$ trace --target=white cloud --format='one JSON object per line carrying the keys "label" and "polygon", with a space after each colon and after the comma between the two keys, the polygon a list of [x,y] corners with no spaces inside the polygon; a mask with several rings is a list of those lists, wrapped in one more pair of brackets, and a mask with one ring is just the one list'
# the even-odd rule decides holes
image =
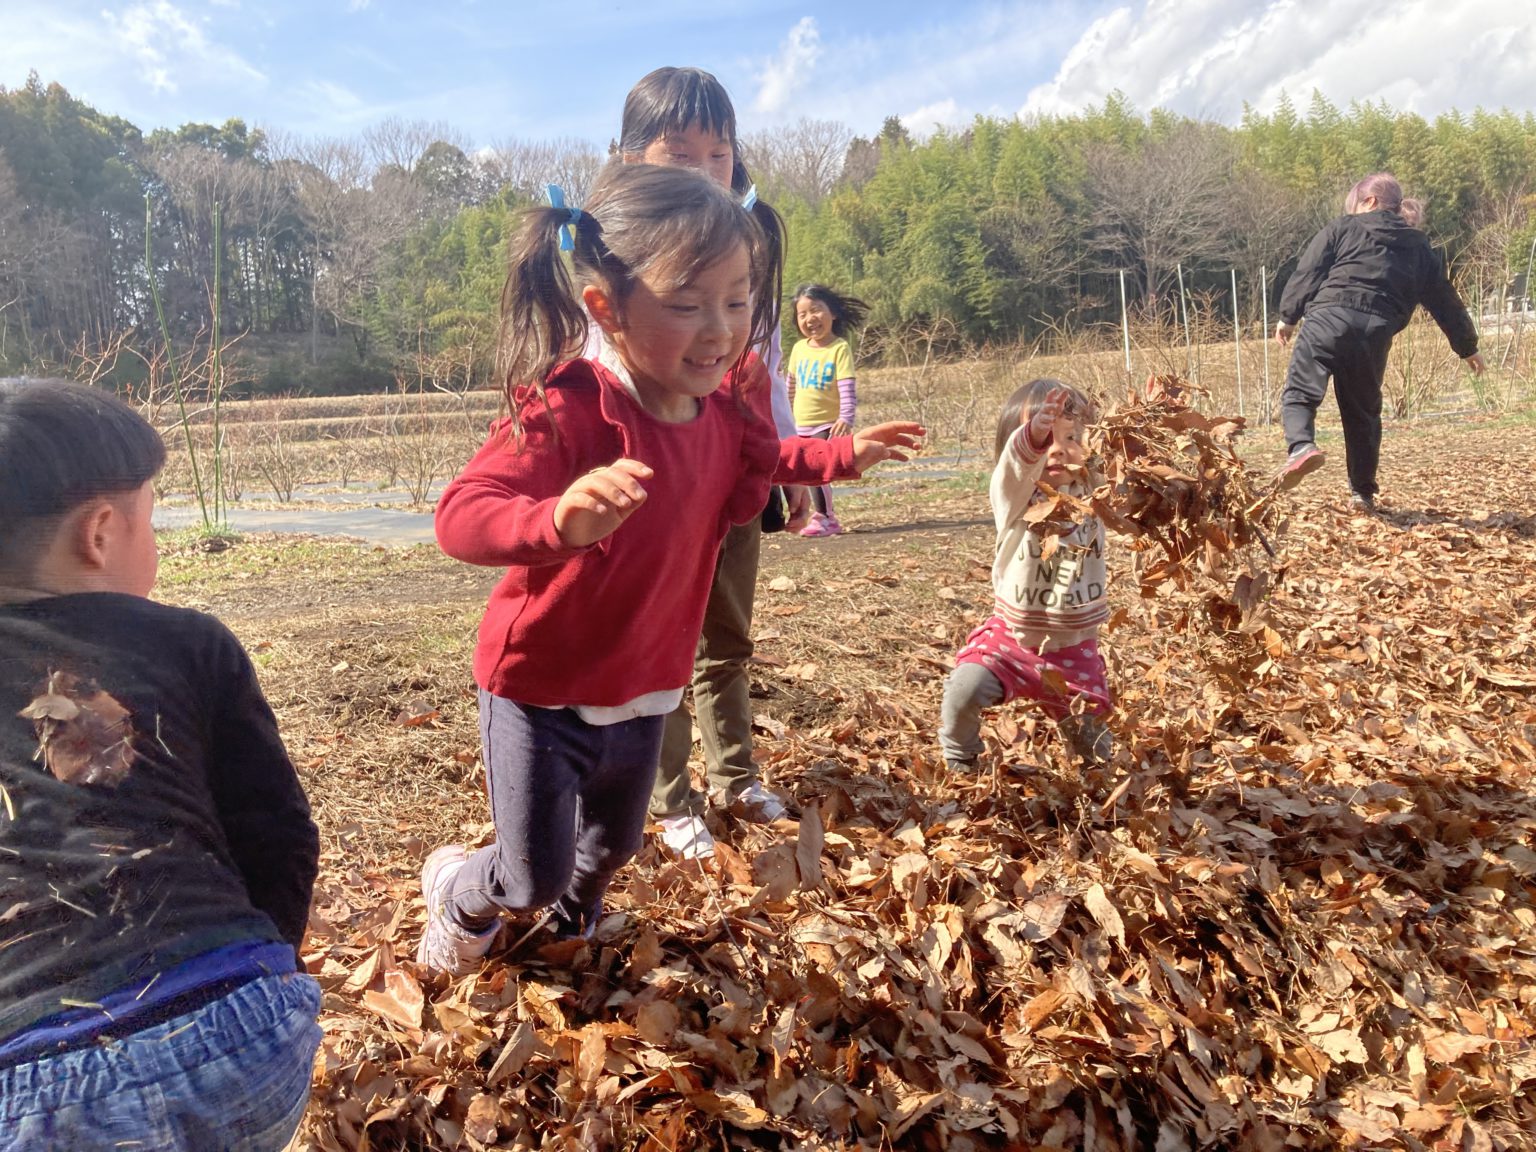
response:
{"label": "white cloud", "polygon": [[348,0],[348,12],[356,12],[364,10],[370,6],[371,0]]}
{"label": "white cloud", "polygon": [[263,74],[234,51],[209,39],[201,26],[168,0],[151,0],[153,2],[132,4],[118,13],[105,9],[101,15],[117,42],[139,61],[143,77],[157,92],[176,92],[185,76],[205,77],[209,75],[240,76],[250,80],[264,80]]}
{"label": "white cloud", "polygon": [[757,77],[759,88],[753,103],[754,111],[773,118],[786,111],[795,95],[810,90],[815,67],[823,52],[818,26],[814,17],[807,16],[802,18],[790,31],[776,56]]}
{"label": "white cloud", "polygon": [[341,122],[353,124],[366,123],[374,114],[374,106],[347,86],[325,79],[313,78],[300,85],[300,105],[310,109],[317,120]]}
{"label": "white cloud", "polygon": [[824,16],[826,57],[811,76],[785,68],[786,44],[772,60],[756,59],[753,69],[766,89],[769,77],[777,77],[784,88],[767,101],[760,93],[748,110],[749,130],[789,122],[799,117],[841,121],[863,136],[878,132],[884,119],[895,114],[914,131],[929,132],[937,125],[967,125],[977,114],[1010,117],[1033,78],[1048,75],[1088,21],[1081,0],[959,0],[950,7],[898,5],[891,5],[892,19],[844,25],[851,19],[829,13]]}
{"label": "white cloud", "polygon": [[1386,6],[1374,0],[1332,0],[1328,4],[1283,0],[1145,0],[1113,9],[1092,22],[1062,60],[1052,79],[1031,89],[1019,114],[1076,112],[1119,89],[1142,112],[1154,107],[1231,122],[1240,117],[1244,101],[1263,111],[1272,110],[1284,91],[1304,110],[1314,88],[1340,107],[1357,100],[1383,100],[1398,109],[1431,116],[1452,108],[1530,107],[1530,77],[1536,73],[1536,24],[1528,4],[1499,0],[1399,0]]}
{"label": "white cloud", "polygon": [[900,114],[899,119],[912,135],[921,138],[930,135],[936,128],[956,126],[968,122],[972,118],[964,113],[954,98],[946,98],[937,102],[925,105],[909,113]]}

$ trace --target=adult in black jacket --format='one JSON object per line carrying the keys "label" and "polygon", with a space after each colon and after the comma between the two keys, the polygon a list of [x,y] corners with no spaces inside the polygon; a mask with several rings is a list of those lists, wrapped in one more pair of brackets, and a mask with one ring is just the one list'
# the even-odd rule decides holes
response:
{"label": "adult in black jacket", "polygon": [[1305,315],[1281,397],[1282,420],[1289,451],[1279,482],[1288,489],[1322,464],[1325,456],[1314,444],[1314,417],[1332,376],[1343,429],[1353,507],[1373,512],[1381,437],[1382,385],[1392,338],[1406,326],[1416,305],[1424,304],[1455,350],[1476,374],[1483,370],[1474,324],[1447,277],[1445,266],[1422,232],[1404,219],[1401,187],[1390,174],[1378,173],[1359,181],[1346,198],[1345,214],[1329,222],[1311,239],[1282,295],[1276,339],[1286,345]]}

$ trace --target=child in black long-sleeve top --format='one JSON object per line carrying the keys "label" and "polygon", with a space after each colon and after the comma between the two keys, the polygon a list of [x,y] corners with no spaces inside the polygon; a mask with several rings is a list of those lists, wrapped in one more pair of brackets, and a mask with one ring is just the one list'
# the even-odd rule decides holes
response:
{"label": "child in black long-sleeve top", "polygon": [[230,632],[210,616],[149,601],[157,567],[150,486],[166,455],[159,435],[130,408],[96,389],[59,381],[0,380],[0,1149],[277,1149],[285,1145],[303,1115],[318,1038],[318,985],[297,966],[317,867],[318,837],[310,810],[245,652]]}
{"label": "child in black long-sleeve top", "polygon": [[1474,374],[1483,371],[1476,329],[1447,276],[1445,265],[1418,227],[1422,220],[1422,203],[1404,200],[1400,186],[1389,173],[1377,173],[1358,182],[1346,197],[1345,214],[1325,225],[1309,243],[1282,294],[1276,340],[1287,343],[1306,314],[1280,399],[1289,455],[1280,475],[1281,488],[1291,488],[1325,461],[1314,441],[1314,417],[1332,376],[1343,429],[1353,508],[1365,512],[1374,511],[1381,437],[1382,385],[1392,338],[1406,326],[1416,306],[1423,304]]}

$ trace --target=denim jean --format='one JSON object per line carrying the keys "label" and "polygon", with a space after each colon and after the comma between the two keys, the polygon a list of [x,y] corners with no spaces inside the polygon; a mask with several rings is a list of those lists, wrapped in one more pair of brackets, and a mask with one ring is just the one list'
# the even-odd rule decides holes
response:
{"label": "denim jean", "polygon": [[308,1104],[312,1065],[322,1035],[316,1020],[322,994],[308,975],[292,974],[254,979],[197,1010],[131,1034],[0,1070],[0,1152],[121,1152],[126,1149],[202,1152],[281,1152],[295,1132]]}

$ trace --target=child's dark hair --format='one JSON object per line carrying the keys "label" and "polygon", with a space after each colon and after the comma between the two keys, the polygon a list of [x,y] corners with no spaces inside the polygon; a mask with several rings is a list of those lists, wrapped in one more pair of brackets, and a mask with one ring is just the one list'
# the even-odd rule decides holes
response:
{"label": "child's dark hair", "polygon": [[[502,293],[499,369],[515,422],[518,389],[530,385],[542,392],[543,382],[559,362],[579,354],[586,341],[589,321],[579,294],[587,284],[601,288],[621,310],[638,277],[654,267],[666,270],[680,285],[745,244],[752,278],[753,332],[757,331],[774,300],[763,288],[765,239],[755,217],[712,179],[691,169],[640,164],[609,163],[600,175],[583,210],[536,208],[529,212],[512,244],[507,278]],[[560,249],[561,232],[569,227],[573,242],[569,271]]]}
{"label": "child's dark hair", "polygon": [[1055,389],[1065,390],[1068,398],[1063,414],[1084,424],[1091,423],[1097,419],[1097,406],[1089,396],[1076,387],[1054,378],[1037,378],[1019,386],[1006,400],[999,414],[994,445],[994,462],[1001,458],[1013,433],[1042,407],[1048,394]]}
{"label": "child's dark hair", "polygon": [[[731,189],[744,197],[754,185],[741,157],[733,103],[721,82],[708,71],[691,67],[663,67],[653,70],[636,83],[626,98],[617,149],[620,159],[633,162],[639,159],[654,141],[695,127],[728,140],[733,154]],[[754,325],[751,345],[761,344],[779,325],[779,303],[782,291],[786,228],[778,212],[764,201],[757,198],[750,209],[764,235],[764,287],[769,296],[769,309],[762,315],[764,323]]]}
{"label": "child's dark hair", "polygon": [[91,499],[132,492],[159,473],[165,462],[166,450],[160,435],[136,410],[99,388],[53,378],[0,378],[0,573],[13,578],[30,574],[39,526],[57,519]]}
{"label": "child's dark hair", "polygon": [[697,68],[661,67],[650,72],[634,85],[625,101],[618,150],[621,156],[639,157],[657,139],[696,127],[724,138],[729,142],[734,153],[739,156],[734,107],[724,87],[711,73]]}
{"label": "child's dark hair", "polygon": [[869,305],[857,297],[838,293],[823,285],[816,283],[807,283],[798,287],[793,294],[792,303],[796,305],[803,298],[813,299],[824,305],[832,315],[832,331],[836,337],[845,337],[848,332],[861,326],[869,311]]}

